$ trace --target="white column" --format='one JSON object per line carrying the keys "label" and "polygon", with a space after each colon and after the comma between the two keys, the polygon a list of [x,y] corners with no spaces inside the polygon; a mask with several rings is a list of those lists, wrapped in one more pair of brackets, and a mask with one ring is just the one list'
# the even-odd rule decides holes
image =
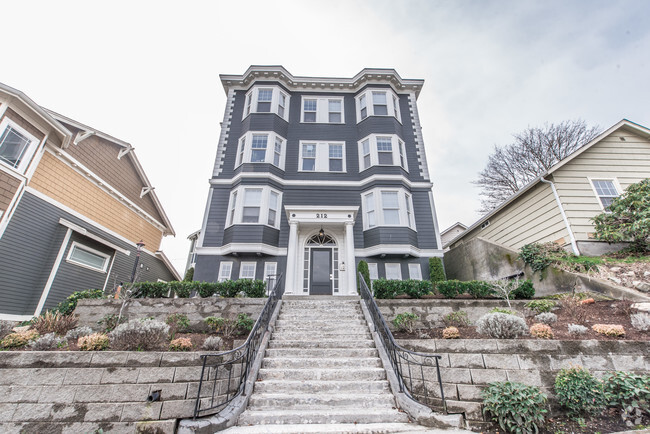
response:
{"label": "white column", "polygon": [[356,288],[356,270],[354,248],[354,238],[353,229],[354,221],[345,222],[345,229],[346,251],[345,260],[346,264],[347,284],[347,294],[352,295],[357,293]]}
{"label": "white column", "polygon": [[288,241],[286,274],[285,277],[285,294],[293,294],[297,293],[296,276],[297,249],[298,233],[298,222],[294,221],[290,221],[290,232]]}

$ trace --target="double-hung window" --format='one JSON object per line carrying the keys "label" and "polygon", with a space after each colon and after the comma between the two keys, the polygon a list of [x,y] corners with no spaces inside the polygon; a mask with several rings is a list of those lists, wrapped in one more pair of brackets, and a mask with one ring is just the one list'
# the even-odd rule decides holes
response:
{"label": "double-hung window", "polygon": [[277,86],[255,86],[247,92],[245,99],[243,118],[253,113],[275,113],[283,119],[288,121],[289,95]]}
{"label": "double-hung window", "polygon": [[408,266],[409,274],[409,278],[415,280],[422,280],[421,267],[419,263],[409,263]]}
{"label": "double-hung window", "polygon": [[304,123],[324,123],[339,124],[344,123],[344,118],[343,97],[308,96],[302,96],[302,104],[301,121]]}
{"label": "double-hung window", "polygon": [[286,140],[275,133],[271,132],[248,132],[239,139],[235,168],[244,163],[265,163],[272,164],[284,171]]}
{"label": "double-hung window", "polygon": [[362,194],[362,204],[364,220],[363,223],[364,230],[370,229],[379,226],[398,226],[407,227],[415,230],[415,224],[412,211],[413,207],[412,202],[412,195],[407,192],[404,188],[376,188]]}
{"label": "double-hung window", "polygon": [[357,122],[360,122],[370,116],[388,116],[396,118],[400,123],[402,122],[399,104],[399,98],[392,89],[378,89],[374,88],[365,90],[356,96]]}
{"label": "double-hung window", "polygon": [[341,173],[346,171],[345,152],[345,142],[322,142],[300,141],[300,153],[299,157],[300,161],[299,167],[299,171],[308,172],[324,172]]}
{"label": "double-hung window", "polygon": [[591,182],[598,198],[601,206],[604,211],[608,212],[611,205],[614,199],[620,195],[615,183],[615,179],[592,179]]}
{"label": "double-hung window", "polygon": [[221,261],[219,269],[218,282],[223,282],[231,279],[232,265],[232,261]]}
{"label": "double-hung window", "polygon": [[7,118],[5,118],[0,125],[0,161],[14,169],[22,171],[25,169],[38,144],[38,140],[22,128]]}
{"label": "double-hung window", "polygon": [[282,197],[280,192],[267,186],[240,186],[231,191],[228,207],[229,213],[227,223],[227,227],[236,224],[252,224],[265,225],[279,229]]}
{"label": "double-hung window", "polygon": [[255,279],[256,266],[256,262],[241,262],[240,267],[240,273],[239,278],[242,279]]}
{"label": "double-hung window", "polygon": [[396,135],[382,135],[372,134],[358,142],[360,171],[365,170],[375,165],[389,165],[402,167],[404,170],[408,171],[404,142]]}
{"label": "double-hung window", "polygon": [[401,268],[401,264],[397,263],[386,263],[385,265],[386,275],[386,279],[389,280],[400,280],[402,279]]}
{"label": "double-hung window", "polygon": [[104,273],[106,272],[111,256],[107,254],[75,242],[73,242],[70,248],[67,259],[68,262],[87,268]]}

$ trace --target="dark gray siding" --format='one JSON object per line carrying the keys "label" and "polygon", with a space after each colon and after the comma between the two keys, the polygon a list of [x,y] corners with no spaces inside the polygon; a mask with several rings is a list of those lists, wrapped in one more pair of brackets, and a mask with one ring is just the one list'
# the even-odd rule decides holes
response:
{"label": "dark gray siding", "polygon": [[379,278],[386,278],[385,265],[387,263],[400,263],[401,272],[403,280],[410,279],[408,264],[413,263],[419,263],[421,270],[423,280],[428,280],[430,275],[428,258],[422,258],[410,257],[405,259],[400,255],[388,255],[383,258],[376,257],[356,258],[357,268],[360,261],[363,260],[369,264],[376,263],[378,270]]}
{"label": "dark gray siding", "polygon": [[[222,261],[226,261],[233,262],[233,266],[230,279],[235,280],[239,279],[240,267],[242,262],[256,262],[256,279],[265,280],[267,276],[264,276],[264,272],[265,262],[277,262],[277,274],[286,274],[286,256],[265,256],[259,257],[255,255],[225,256],[207,255],[199,255],[197,258],[196,269],[194,277],[196,281],[216,282],[218,279],[219,268]],[[284,288],[283,283],[280,287]]]}
{"label": "dark gray siding", "polygon": [[279,230],[263,225],[234,225],[224,230],[223,244],[236,243],[261,243],[273,246],[278,246]]}
{"label": "dark gray siding", "polygon": [[[59,224],[59,219],[63,218],[124,249],[133,251],[130,256],[118,252],[109,279],[109,288],[115,280],[129,281],[135,258],[135,247],[26,192],[23,196],[0,242],[0,313],[22,315],[33,314],[37,306],[68,228]],[[105,273],[100,280],[96,272],[67,263],[64,256],[44,308],[51,308],[75,291],[93,288],[103,288],[106,277]],[[161,260],[143,252],[141,258],[144,265],[141,280],[171,280],[172,274]],[[87,238],[83,237],[85,245],[108,252],[112,250]],[[82,236],[73,232],[70,243]],[[66,255],[69,248],[69,243],[66,247]]]}
{"label": "dark gray siding", "polygon": [[364,231],[364,247],[369,247],[381,244],[403,244],[412,245],[418,248],[417,239],[417,234],[413,229],[402,227],[377,227]]}
{"label": "dark gray siding", "polygon": [[230,187],[218,186],[214,186],[212,193],[212,200],[208,209],[208,214],[206,227],[204,229],[204,235],[203,246],[207,247],[222,246],[223,234],[226,220],[228,203],[230,194]]}

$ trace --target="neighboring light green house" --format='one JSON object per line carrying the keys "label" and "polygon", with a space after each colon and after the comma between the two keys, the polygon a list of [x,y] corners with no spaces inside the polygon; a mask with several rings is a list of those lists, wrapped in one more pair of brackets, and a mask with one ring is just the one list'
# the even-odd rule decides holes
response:
{"label": "neighboring light green house", "polygon": [[592,218],[605,210],[608,205],[630,185],[650,176],[650,129],[624,119],[601,134],[595,139],[562,160],[515,194],[494,210],[480,219],[443,246],[452,249],[475,238],[479,237],[515,250],[527,244],[537,242],[555,242],[578,255],[597,255],[620,249],[622,245],[612,245],[594,240]]}

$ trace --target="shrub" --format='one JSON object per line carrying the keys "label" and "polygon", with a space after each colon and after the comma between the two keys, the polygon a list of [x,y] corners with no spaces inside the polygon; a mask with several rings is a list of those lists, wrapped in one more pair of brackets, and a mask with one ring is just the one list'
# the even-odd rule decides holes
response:
{"label": "shrub", "polygon": [[202,348],[208,351],[218,351],[222,348],[223,344],[223,340],[221,337],[215,336],[210,336],[205,339]]}
{"label": "shrub", "polygon": [[486,297],[495,293],[493,285],[488,282],[482,281],[470,281],[465,283],[464,281],[465,285],[460,285],[465,287],[465,292],[475,298],[482,298]]}
{"label": "shrub", "polygon": [[89,327],[85,326],[81,326],[68,331],[65,336],[65,339],[72,340],[76,340],[81,337],[86,336],[93,334],[93,330]]}
{"label": "shrub", "polygon": [[566,256],[567,252],[563,250],[561,246],[552,242],[546,243],[534,243],[525,245],[520,249],[519,258],[529,265],[533,271],[542,271],[555,262],[559,258]]}
{"label": "shrub", "polygon": [[500,313],[510,315],[517,315],[516,312],[510,309],[507,309],[498,307],[494,307],[488,312],[491,313]]}
{"label": "shrub", "polygon": [[173,340],[177,332],[184,332],[189,328],[190,324],[189,320],[187,315],[181,314],[172,314],[167,317],[165,321],[168,326],[169,324],[169,330],[172,341]]}
{"label": "shrub", "polygon": [[231,298],[236,297],[239,292],[239,288],[237,285],[237,281],[227,280],[226,281],[218,283],[216,287],[216,293],[221,296]]}
{"label": "shrub", "polygon": [[588,330],[585,326],[577,324],[569,324],[568,327],[568,332],[571,334],[576,334],[574,335],[583,334]]}
{"label": "shrub", "polygon": [[566,295],[560,298],[560,303],[564,313],[573,321],[576,323],[583,323],[585,319],[586,315],[585,305],[580,304],[580,298],[573,295]]}
{"label": "shrub", "polygon": [[456,339],[460,338],[460,333],[458,329],[455,327],[452,326],[445,328],[442,333],[442,337],[445,339]]}
{"label": "shrub", "polygon": [[1,347],[6,348],[13,348],[22,347],[26,345],[30,342],[38,338],[39,334],[37,330],[31,329],[26,331],[11,333],[5,337],[1,342]]}
{"label": "shrub", "polygon": [[429,257],[430,282],[434,283],[447,280],[446,279],[441,257]]}
{"label": "shrub", "polygon": [[188,268],[184,276],[184,277],[183,281],[187,282],[191,282],[193,281],[194,273],[194,267],[189,267],[191,268]]}
{"label": "shrub", "polygon": [[407,280],[396,280],[376,279],[373,284],[373,289],[375,294],[375,298],[380,299],[392,299],[401,294],[406,294],[413,298],[419,298],[431,292],[431,285],[430,281],[409,279]]}
{"label": "shrub", "polygon": [[470,323],[467,312],[460,310],[458,311],[452,312],[448,314],[443,317],[443,321],[446,326],[450,326],[459,327],[469,326]]}
{"label": "shrub", "polygon": [[58,312],[62,315],[71,315],[76,308],[79,299],[99,299],[104,298],[104,294],[102,290],[96,289],[88,289],[90,290],[78,291],[74,292],[63,301],[57,305],[53,312]]}
{"label": "shrub", "polygon": [[650,330],[650,315],[646,313],[637,313],[630,316],[631,321],[631,325],[636,329],[642,331],[646,331]]}
{"label": "shrub", "polygon": [[6,336],[11,333],[15,325],[15,323],[10,321],[0,320],[0,340],[2,339]]}
{"label": "shrub", "polygon": [[236,319],[239,334],[246,334],[251,331],[255,323],[255,321],[247,314],[239,313]]}
{"label": "shrub", "polygon": [[518,287],[511,293],[511,298],[516,299],[529,299],[535,296],[535,290],[532,282],[529,278],[520,283]]}
{"label": "shrub", "polygon": [[625,332],[623,325],[606,324],[594,324],[591,329],[598,333],[612,337],[625,337]]}
{"label": "shrub", "polygon": [[360,273],[369,288],[371,284],[368,265],[367,261],[361,260],[357,266],[357,288],[360,288],[361,286],[359,275]]}
{"label": "shrub", "polygon": [[544,313],[549,312],[556,306],[556,302],[552,300],[543,299],[539,300],[534,300],[529,302],[524,306],[536,314]]}
{"label": "shrub", "polygon": [[172,340],[169,345],[169,350],[172,351],[191,351],[193,348],[193,346],[190,338],[178,338]]}
{"label": "shrub", "polygon": [[410,333],[414,333],[416,323],[419,319],[418,315],[409,312],[399,314],[392,320],[392,324],[396,327],[398,331],[402,331]]}
{"label": "shrub", "polygon": [[511,382],[497,382],[489,384],[481,393],[483,399],[484,413],[490,416],[493,421],[497,422],[502,429],[508,432],[521,433],[537,433],[544,422],[544,416],[547,411],[546,406],[547,398],[538,387],[525,385],[521,383]]}
{"label": "shrub", "polygon": [[213,295],[217,294],[217,288],[216,284],[208,282],[200,282],[197,286],[197,290],[200,296],[200,297],[205,298],[209,297]]}
{"label": "shrub", "polygon": [[554,336],[553,332],[550,326],[545,324],[539,323],[535,323],[530,328],[530,334],[535,337],[541,339],[552,339]]}
{"label": "shrub", "polygon": [[150,319],[144,320],[132,320],[126,323],[118,325],[109,335],[112,347],[116,349],[131,350],[147,350],[159,348],[168,338],[169,326],[165,323]]}
{"label": "shrub", "polygon": [[180,298],[188,298],[190,294],[191,290],[192,284],[191,282],[183,281],[169,281],[168,284],[168,292],[171,296],[175,295]]}
{"label": "shrub", "polygon": [[464,292],[464,288],[461,281],[456,280],[447,280],[443,281],[436,282],[435,287],[438,292],[447,298],[453,298],[458,295],[462,294]]}
{"label": "shrub", "polygon": [[577,416],[583,414],[596,414],[604,408],[605,401],[604,400],[602,384],[585,369],[580,366],[561,369],[556,377],[554,388],[559,404],[567,409],[570,416]]}
{"label": "shrub", "polygon": [[45,313],[32,320],[32,327],[38,331],[42,335],[54,332],[59,335],[65,335],[67,332],[75,327],[77,323],[77,318],[71,315],[64,315],[58,312],[46,311]]}
{"label": "shrub", "polygon": [[480,318],[477,322],[477,331],[481,334],[485,334],[493,338],[504,339],[509,339],[518,337],[528,333],[528,328],[525,321],[520,317],[513,315],[501,313],[488,313]]}
{"label": "shrub", "polygon": [[59,348],[67,345],[67,340],[64,338],[58,336],[54,333],[49,333],[42,336],[35,340],[31,341],[28,345],[32,350],[38,351],[51,350],[49,349]]}
{"label": "shrub", "polygon": [[627,426],[640,425],[644,416],[646,417],[650,416],[650,375],[638,375],[633,373],[617,371],[610,374],[603,379],[603,390],[605,399],[608,406],[612,406],[620,409],[622,417]]}
{"label": "shrub", "polygon": [[100,351],[109,348],[109,338],[106,334],[100,333],[95,333],[90,335],[80,337],[77,342],[78,347],[82,351]]}
{"label": "shrub", "polygon": [[244,293],[246,297],[253,298],[261,298],[266,297],[266,282],[262,280],[251,280],[243,279],[236,282],[242,281],[247,283],[244,289]]}
{"label": "shrub", "polygon": [[107,333],[113,331],[118,325],[126,322],[126,318],[122,317],[121,318],[116,314],[106,314],[102,319],[97,322],[103,329]]}
{"label": "shrub", "polygon": [[557,315],[553,313],[549,312],[544,312],[539,314],[534,317],[535,321],[548,325],[550,325],[556,322],[557,322]]}
{"label": "shrub", "polygon": [[246,314],[241,313],[234,319],[229,319],[218,317],[207,317],[204,321],[207,325],[217,332],[222,334],[226,338],[231,338],[237,334],[242,334],[251,330],[254,325],[254,320]]}

